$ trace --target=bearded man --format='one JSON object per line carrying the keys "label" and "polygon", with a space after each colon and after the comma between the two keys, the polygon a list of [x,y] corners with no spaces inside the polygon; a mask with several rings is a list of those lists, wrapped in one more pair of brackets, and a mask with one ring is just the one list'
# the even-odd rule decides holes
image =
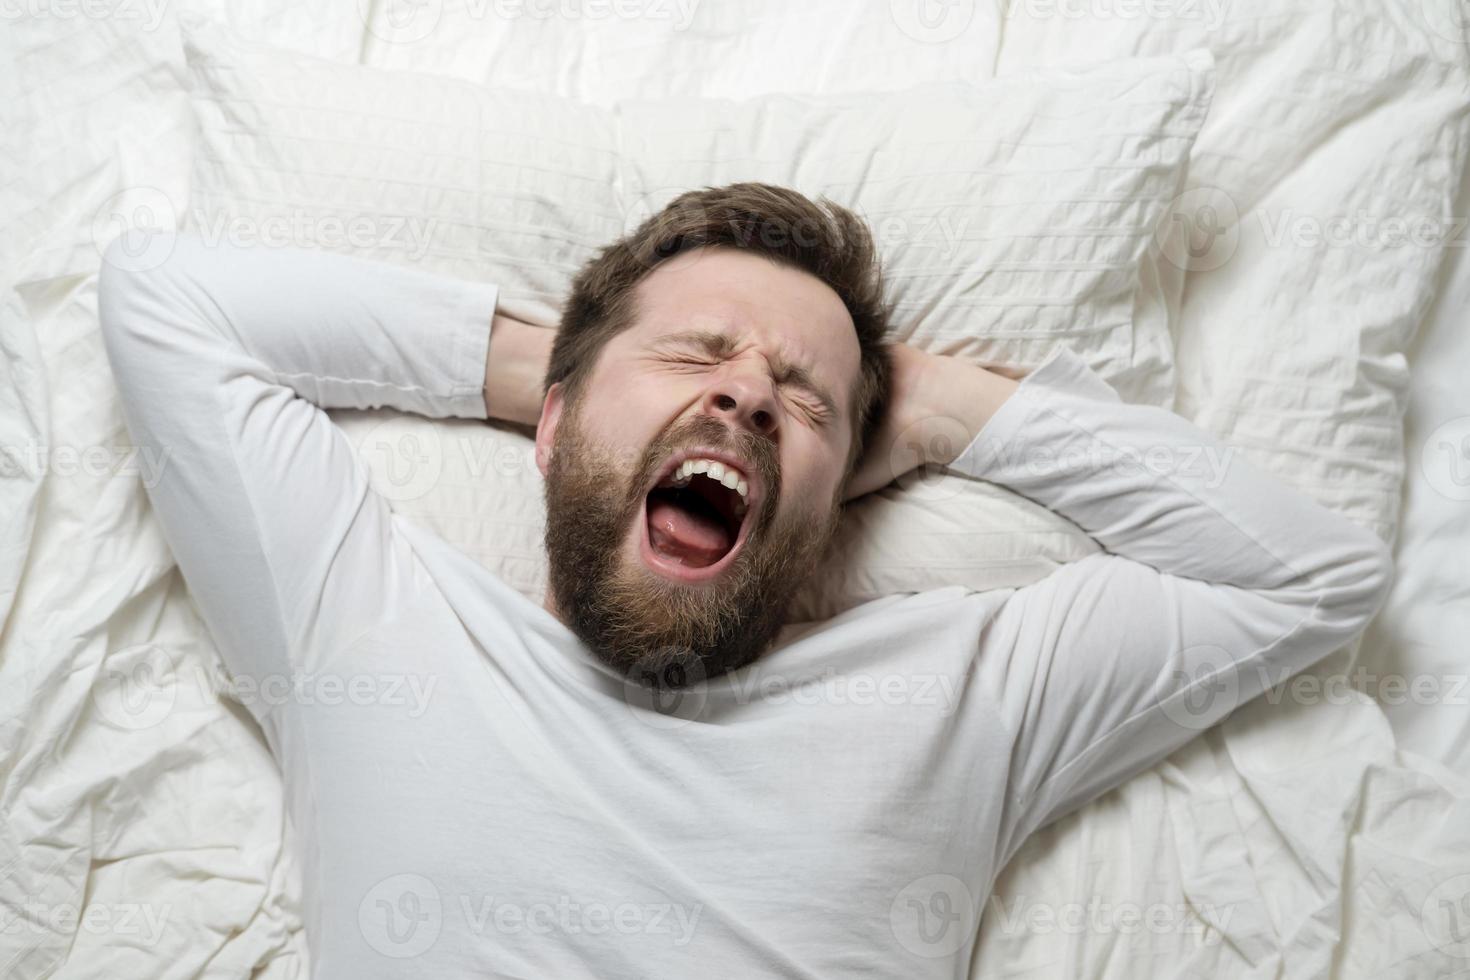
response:
{"label": "bearded man", "polygon": [[[946,977],[964,976],[994,879],[1029,834],[1172,752],[1242,702],[1350,642],[1380,606],[1392,575],[1379,539],[1276,481],[1187,421],[1161,408],[1127,404],[1077,356],[1060,346],[1030,371],[979,365],[899,345],[871,235],[858,214],[780,187],[740,184],[685,193],[579,270],[555,333],[498,313],[498,287],[304,250],[223,247],[182,236],[110,246],[99,288],[103,335],[133,441],[166,463],[147,491],[187,586],[282,770],[301,861],[313,976],[336,978]],[[1073,520],[1103,549],[1023,588],[976,593],[958,586],[876,599],[822,623],[788,623],[791,596],[821,569],[846,504],[920,465],[1000,483]],[[535,460],[545,478],[548,593],[534,603],[435,534],[394,514],[326,409],[384,407],[438,418],[493,419],[536,426]],[[967,443],[915,438],[932,418],[963,428]]]}

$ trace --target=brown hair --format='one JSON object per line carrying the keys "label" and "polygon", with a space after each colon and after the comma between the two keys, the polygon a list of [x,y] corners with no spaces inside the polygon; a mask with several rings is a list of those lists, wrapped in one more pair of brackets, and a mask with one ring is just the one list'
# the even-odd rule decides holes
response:
{"label": "brown hair", "polygon": [[824,197],[816,203],[795,190],[763,183],[746,182],[685,192],[593,258],[575,276],[551,353],[542,393],[558,382],[563,383],[569,403],[579,396],[605,343],[634,323],[636,285],[660,263],[680,253],[704,246],[752,249],[775,262],[805,271],[824,281],[842,300],[853,322],[860,347],[860,371],[853,390],[854,436],[849,473],[881,420],[887,404],[891,371],[890,355],[884,340],[892,310],[883,302],[880,263],[868,226],[858,215]]}

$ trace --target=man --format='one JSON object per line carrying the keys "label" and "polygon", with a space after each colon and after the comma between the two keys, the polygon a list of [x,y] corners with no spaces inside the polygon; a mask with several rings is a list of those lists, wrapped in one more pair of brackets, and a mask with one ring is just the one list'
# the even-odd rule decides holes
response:
{"label": "man", "polygon": [[[213,248],[179,237],[156,268],[127,273],[127,242],[112,246],[99,288],[104,335],[133,438],[169,460],[150,496],[182,570],[231,672],[254,692],[302,676],[359,697],[245,698],[282,766],[293,823],[304,842],[307,935],[317,977],[952,977],[965,971],[983,904],[999,871],[1031,832],[1161,758],[1248,698],[1350,642],[1381,604],[1391,573],[1385,547],[1372,535],[1272,479],[1172,412],[1126,404],[1077,357],[1061,350],[1021,377],[882,342],[889,325],[870,236],[855,215],[777,187],[744,183],[685,194],[580,271],[555,338],[496,314],[497,288],[301,251]],[[1026,588],[975,594],[958,587],[876,600],[821,624],[783,624],[786,598],[818,566],[845,502],[922,463],[1005,484],[1073,520],[1106,548]],[[431,533],[396,518],[323,408],[381,406],[432,416],[534,421],[546,492],[551,587],[543,607],[529,601]],[[966,429],[968,444],[908,446],[917,425],[936,416]],[[417,702],[387,694],[392,683],[428,694]]]}

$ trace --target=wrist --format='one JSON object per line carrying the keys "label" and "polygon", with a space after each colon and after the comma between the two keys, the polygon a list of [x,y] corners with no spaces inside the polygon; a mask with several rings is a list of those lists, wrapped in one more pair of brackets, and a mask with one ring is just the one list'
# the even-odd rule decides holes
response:
{"label": "wrist", "polygon": [[555,331],[525,323],[497,313],[493,316],[483,391],[487,414],[490,418],[533,426],[539,421],[542,403],[542,388]]}
{"label": "wrist", "polygon": [[945,436],[922,440],[926,464],[936,466],[946,466],[953,462],[972,442],[1019,385],[1018,381],[966,360],[945,355],[930,355],[921,387],[923,404],[921,419],[937,423],[935,431]]}

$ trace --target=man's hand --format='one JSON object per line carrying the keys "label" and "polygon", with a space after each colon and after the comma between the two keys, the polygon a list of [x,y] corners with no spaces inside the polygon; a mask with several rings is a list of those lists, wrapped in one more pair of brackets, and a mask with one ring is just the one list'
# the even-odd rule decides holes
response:
{"label": "man's hand", "polygon": [[917,468],[948,465],[965,449],[1014,390],[1026,370],[1001,366],[984,367],[958,358],[927,353],[908,344],[891,344],[893,367],[890,401],[884,418],[849,480],[844,495],[847,501],[879,489]]}

